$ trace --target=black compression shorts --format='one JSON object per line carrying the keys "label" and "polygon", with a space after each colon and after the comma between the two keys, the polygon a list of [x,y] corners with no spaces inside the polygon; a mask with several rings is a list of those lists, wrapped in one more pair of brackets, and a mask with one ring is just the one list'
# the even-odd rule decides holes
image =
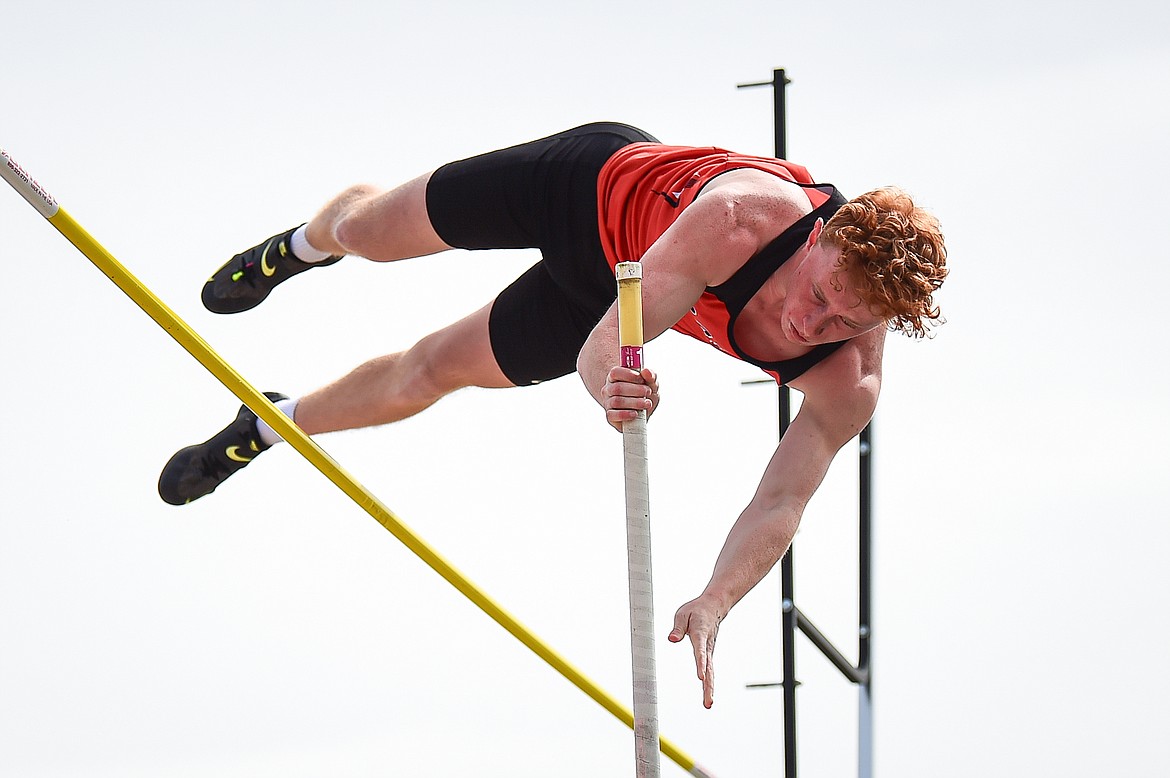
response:
{"label": "black compression shorts", "polygon": [[578,353],[590,332],[616,298],[616,284],[600,243],[597,201],[597,179],[603,165],[617,149],[636,142],[659,142],[647,133],[622,123],[593,123],[539,140],[444,165],[434,172],[427,186],[426,205],[433,228],[446,244],[463,249],[539,248],[543,258],[496,297],[490,313],[489,330],[494,357],[506,377],[518,386],[533,384],[575,372]]}

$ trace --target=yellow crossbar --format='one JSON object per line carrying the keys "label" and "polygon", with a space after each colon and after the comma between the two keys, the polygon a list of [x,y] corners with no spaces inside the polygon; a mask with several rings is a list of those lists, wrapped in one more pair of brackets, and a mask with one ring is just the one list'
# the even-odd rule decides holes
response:
{"label": "yellow crossbar", "polygon": [[[323,474],[402,543],[479,608],[563,676],[632,729],[634,725],[633,713],[583,674],[488,596],[401,521],[395,514],[343,469],[310,438],[230,366],[190,327],[133,275],[80,225],[4,151],[0,148],[0,175],[59,231],[70,242],[188,352]],[[662,753],[692,775],[707,778],[713,777],[665,737],[660,737],[660,748]]]}

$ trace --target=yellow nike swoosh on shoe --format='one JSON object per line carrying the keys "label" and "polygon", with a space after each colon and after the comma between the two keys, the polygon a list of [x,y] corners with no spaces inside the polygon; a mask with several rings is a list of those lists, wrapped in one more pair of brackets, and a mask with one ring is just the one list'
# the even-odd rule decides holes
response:
{"label": "yellow nike swoosh on shoe", "polygon": [[230,459],[237,462],[246,463],[251,461],[252,457],[247,457],[243,456],[239,453],[240,447],[232,445],[226,449],[226,456]]}
{"label": "yellow nike swoosh on shoe", "polygon": [[261,267],[263,274],[267,277],[273,276],[276,271],[276,267],[270,266],[267,262],[267,255],[272,243],[272,239],[266,245],[261,258]]}

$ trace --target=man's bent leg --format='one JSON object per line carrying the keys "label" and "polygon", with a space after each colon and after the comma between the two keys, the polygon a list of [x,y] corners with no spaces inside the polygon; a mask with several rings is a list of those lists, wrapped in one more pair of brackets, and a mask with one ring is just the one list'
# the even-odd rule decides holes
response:
{"label": "man's bent leg", "polygon": [[[446,394],[465,386],[500,388],[513,386],[497,365],[491,349],[488,327],[491,304],[471,315],[423,339],[407,351],[370,360],[341,379],[296,401],[294,422],[308,434],[386,424],[418,413]],[[204,443],[184,448],[174,455],[164,468],[159,481],[159,494],[170,504],[181,505],[212,493],[220,484],[269,447],[278,438],[248,408],[241,408],[234,422]],[[284,395],[268,393],[270,401],[287,400]]]}
{"label": "man's bent leg", "polygon": [[[389,261],[432,254],[452,248],[439,238],[432,226],[426,210],[426,189],[430,176],[429,172],[388,192],[366,185],[352,186],[333,199],[303,228],[291,229],[236,255],[212,275],[203,288],[202,299],[205,307],[212,312],[230,314],[249,310],[262,303],[275,287],[293,276],[314,268],[333,264],[349,253],[380,261]],[[297,256],[296,250],[311,252],[313,256]]]}

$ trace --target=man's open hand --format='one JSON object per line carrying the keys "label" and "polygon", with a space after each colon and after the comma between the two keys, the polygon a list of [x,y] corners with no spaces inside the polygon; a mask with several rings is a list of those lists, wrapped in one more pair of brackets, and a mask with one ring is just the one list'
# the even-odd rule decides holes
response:
{"label": "man's open hand", "polygon": [[715,605],[701,596],[683,605],[676,613],[673,628],[667,639],[675,643],[679,642],[686,636],[690,637],[696,664],[697,676],[703,685],[703,700],[705,708],[711,708],[713,704],[714,682],[715,678],[713,656],[716,638],[722,617],[717,611]]}

